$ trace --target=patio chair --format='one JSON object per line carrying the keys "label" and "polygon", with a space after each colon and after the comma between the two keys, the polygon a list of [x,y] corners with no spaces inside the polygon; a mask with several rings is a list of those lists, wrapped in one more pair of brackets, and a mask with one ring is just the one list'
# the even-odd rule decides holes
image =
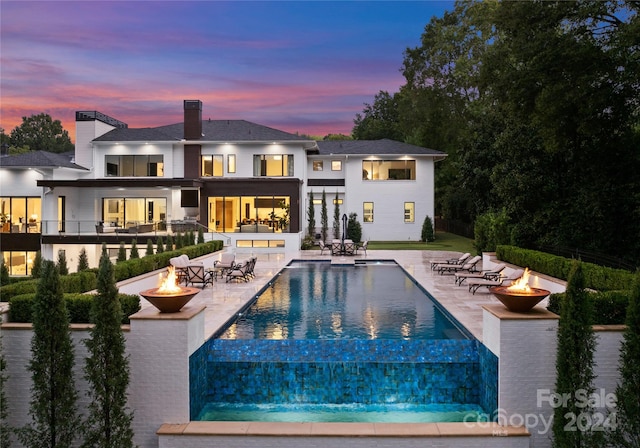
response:
{"label": "patio chair", "polygon": [[187,276],[186,287],[190,284],[194,287],[196,283],[200,284],[203,289],[205,288],[207,284],[213,284],[212,273],[206,271],[203,265],[189,265],[187,268]]}
{"label": "patio chair", "polygon": [[479,279],[483,278],[488,279],[496,279],[500,277],[501,273],[506,267],[506,265],[501,263],[502,264],[498,264],[493,268],[488,270],[484,270],[479,272],[458,272],[454,273],[456,285],[461,286],[464,281],[468,279]]}
{"label": "patio chair", "polygon": [[460,256],[461,257],[455,258],[444,259],[436,260],[430,260],[431,268],[432,270],[436,270],[439,265],[444,264],[462,264],[468,259],[471,257],[471,253],[465,253]]}
{"label": "patio chair", "polygon": [[512,282],[520,278],[524,274],[524,270],[520,269],[517,269],[507,276],[501,276],[496,279],[468,279],[468,286],[469,290],[473,295],[480,287],[487,287],[487,289],[494,286],[502,286],[506,282]]}
{"label": "patio chair", "polygon": [[356,253],[357,255],[357,251],[361,249],[364,251],[364,252],[366,256],[368,243],[369,241],[367,240],[362,243],[358,245],[357,245],[356,249]]}
{"label": "patio chair", "polygon": [[188,267],[191,263],[188,256],[185,253],[177,257],[170,258],[169,262],[174,268],[177,278],[179,284],[187,282],[188,278]]}
{"label": "patio chair", "polygon": [[226,282],[233,280],[240,280],[245,281],[249,281],[248,272],[251,267],[249,262],[244,262],[246,263],[241,263],[237,264],[232,268],[226,272]]}
{"label": "patio chair", "polygon": [[218,274],[223,278],[226,272],[226,271],[233,268],[235,264],[235,254],[228,252],[224,252],[221,256],[220,260],[214,261],[213,272],[214,277],[217,281]]}
{"label": "patio chair", "polygon": [[321,251],[321,254],[323,254],[324,250],[328,250],[331,248],[327,246],[324,241],[320,240],[318,243]]}
{"label": "patio chair", "polygon": [[477,255],[461,264],[454,263],[452,264],[442,264],[438,265],[437,270],[440,275],[444,275],[446,273],[453,273],[462,271],[471,272],[476,272],[476,266],[482,258],[481,256]]}

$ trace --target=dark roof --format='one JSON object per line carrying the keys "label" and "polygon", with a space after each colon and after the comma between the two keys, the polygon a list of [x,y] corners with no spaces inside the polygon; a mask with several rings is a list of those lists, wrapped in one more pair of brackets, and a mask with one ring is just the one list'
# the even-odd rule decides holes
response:
{"label": "dark roof", "polygon": [[5,167],[36,168],[68,168],[84,170],[88,169],[76,164],[72,161],[74,156],[74,152],[58,153],[53,153],[45,151],[30,151],[25,153],[0,157],[0,166]]}
{"label": "dark roof", "polygon": [[[304,141],[308,140],[300,136],[243,120],[202,120],[202,141],[226,141],[230,142],[237,141]],[[182,141],[184,133],[184,126],[182,122],[174,124],[153,128],[132,129],[134,128],[115,129],[95,139],[94,141]]]}
{"label": "dark roof", "polygon": [[445,152],[421,147],[389,139],[382,139],[380,140],[342,140],[318,141],[317,143],[320,155],[398,155],[406,155],[404,154],[419,155],[446,156]]}

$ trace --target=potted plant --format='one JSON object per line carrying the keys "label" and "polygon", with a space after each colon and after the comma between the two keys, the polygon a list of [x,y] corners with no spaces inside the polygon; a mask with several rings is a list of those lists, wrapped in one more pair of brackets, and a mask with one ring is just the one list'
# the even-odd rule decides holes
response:
{"label": "potted plant", "polygon": [[283,216],[279,217],[278,217],[280,228],[283,231],[288,231],[288,228],[290,220],[290,205],[285,203],[283,200],[280,204],[280,206],[284,211],[284,212]]}

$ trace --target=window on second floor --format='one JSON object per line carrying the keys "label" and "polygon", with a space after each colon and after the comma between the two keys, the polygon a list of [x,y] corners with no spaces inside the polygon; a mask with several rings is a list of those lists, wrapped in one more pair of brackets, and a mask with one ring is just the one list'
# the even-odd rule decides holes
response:
{"label": "window on second floor", "polygon": [[364,160],[362,164],[363,180],[367,181],[372,180],[416,180],[416,169],[415,160]]}
{"label": "window on second floor", "polygon": [[342,161],[340,160],[332,160],[331,163],[331,167],[332,171],[341,171],[342,169]]}
{"label": "window on second floor", "polygon": [[227,157],[227,167],[228,173],[236,173],[236,155],[234,154],[229,154]]}
{"label": "window on second floor", "polygon": [[163,155],[105,155],[105,176],[110,177],[164,177],[164,171]]}
{"label": "window on second floor", "polygon": [[201,155],[201,177],[223,177],[223,155]]}
{"label": "window on second floor", "polygon": [[253,176],[258,177],[262,176],[269,177],[281,177],[292,176],[294,175],[293,171],[294,167],[293,160],[293,155],[281,154],[267,154],[265,155],[254,155],[254,165]]}
{"label": "window on second floor", "polygon": [[323,171],[323,161],[321,160],[314,160],[313,163],[313,171]]}

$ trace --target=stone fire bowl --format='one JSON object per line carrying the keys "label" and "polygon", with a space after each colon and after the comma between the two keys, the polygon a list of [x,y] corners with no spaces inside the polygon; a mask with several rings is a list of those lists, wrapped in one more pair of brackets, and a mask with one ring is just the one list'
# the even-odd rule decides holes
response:
{"label": "stone fire bowl", "polygon": [[200,290],[192,287],[182,287],[182,291],[178,293],[166,294],[158,293],[158,287],[140,292],[139,294],[147,300],[162,313],[173,313],[177,312],[191,300]]}
{"label": "stone fire bowl", "polygon": [[490,287],[490,292],[493,293],[496,298],[505,305],[508,310],[515,312],[528,312],[536,305],[550,294],[550,291],[532,287],[530,292],[507,291],[507,286]]}

